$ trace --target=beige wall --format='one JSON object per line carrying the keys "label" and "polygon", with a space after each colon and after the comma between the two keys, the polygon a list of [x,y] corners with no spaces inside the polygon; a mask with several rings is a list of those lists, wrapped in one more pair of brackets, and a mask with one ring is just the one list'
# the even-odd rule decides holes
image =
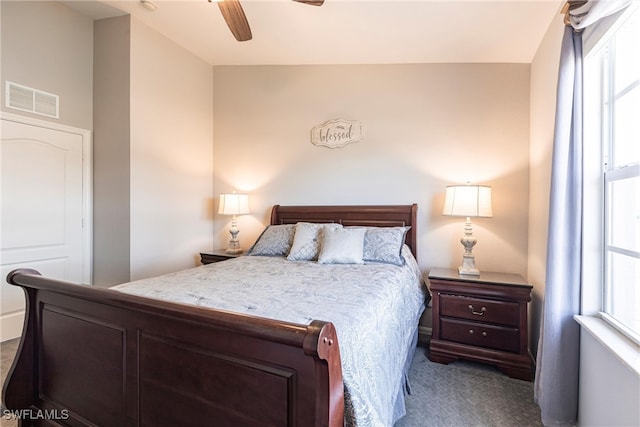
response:
{"label": "beige wall", "polygon": [[96,21],[96,103],[99,116],[96,120],[95,248],[100,255],[95,257],[95,284],[105,286],[197,266],[197,253],[212,248],[212,207],[213,71],[211,66],[135,19],[124,16]]}
{"label": "beige wall", "polygon": [[[63,4],[55,2],[17,1],[2,0],[0,4],[1,16],[1,72],[2,110],[14,113],[88,130],[92,130],[93,20],[76,13]],[[40,115],[36,115],[5,107],[4,94],[6,80],[58,95],[60,108],[60,119],[54,119]]]}
{"label": "beige wall", "polygon": [[[131,82],[131,116],[139,127],[131,130],[131,222],[131,274],[136,277],[192,264],[196,251],[227,245],[229,220],[210,213],[216,206],[210,199],[233,188],[251,192],[253,214],[240,218],[241,240],[248,247],[267,221],[269,208],[275,203],[419,203],[419,260],[424,270],[432,266],[457,266],[463,253],[457,237],[462,233],[462,219],[440,216],[444,185],[470,181],[494,186],[494,218],[475,220],[475,233],[479,240],[475,251],[480,269],[527,273],[529,65],[477,65],[306,66],[294,67],[216,67],[214,91],[204,64],[159,35],[133,23]],[[309,144],[310,127],[336,117],[360,120],[365,128],[364,140],[338,150]],[[33,20],[31,8],[61,9],[87,26],[91,21],[56,3],[23,2],[17,9],[26,10],[14,22]],[[70,22],[47,9],[40,18],[64,34],[61,23]],[[91,112],[91,89],[80,98],[90,107],[77,109]],[[24,69],[39,75],[49,71],[31,64]],[[91,63],[88,53],[76,52],[79,61]],[[114,167],[127,160],[123,157],[106,161]],[[215,135],[212,129],[213,107],[206,102],[215,102]],[[207,172],[206,159],[213,157],[213,172]],[[186,65],[179,68],[171,58],[177,55]],[[84,41],[92,38],[91,29],[84,28]],[[64,46],[54,45],[50,51],[66,51]],[[213,174],[213,188],[209,183],[206,174]],[[213,148],[203,141],[213,138]]]}
{"label": "beige wall", "polygon": [[213,71],[211,66],[136,20],[132,20],[131,35],[131,180],[130,185],[131,207],[131,279],[147,277],[195,266],[199,251],[211,249],[213,236],[212,219],[213,99]]}
{"label": "beige wall", "polygon": [[[295,66],[239,66],[215,67],[214,195],[236,189],[249,192],[252,214],[239,218],[240,240],[245,248],[252,243],[268,220],[270,207],[274,204],[402,204],[415,202],[419,204],[419,263],[424,271],[433,266],[458,267],[463,251],[459,238],[463,231],[463,218],[442,217],[441,213],[445,186],[470,181],[494,186],[494,218],[476,220],[474,231],[479,241],[474,251],[480,270],[513,272],[526,275],[529,177],[529,66],[521,64],[433,64],[429,65]],[[313,126],[335,118],[359,120],[363,124],[365,136],[361,141],[336,150],[310,144],[310,131]],[[229,219],[216,215],[214,223],[216,245],[224,247],[228,239]]]}
{"label": "beige wall", "polygon": [[[494,218],[475,220],[475,233],[479,240],[475,251],[480,269],[527,273],[529,178],[529,65],[504,64],[456,64],[361,66],[216,67],[213,88],[209,67],[157,33],[133,21],[131,41],[131,121],[130,172],[131,276],[140,277],[193,264],[196,251],[227,245],[229,220],[211,213],[217,207],[212,201],[220,192],[234,189],[250,191],[253,214],[240,218],[241,240],[248,247],[267,222],[269,209],[275,203],[419,203],[419,262],[425,271],[432,266],[458,266],[463,250],[457,239],[462,232],[462,219],[443,217],[440,213],[445,185],[470,181],[494,186]],[[366,133],[362,141],[336,150],[311,145],[308,138],[311,127],[335,117],[362,121]],[[67,20],[49,12],[62,10],[86,26],[91,22],[58,3],[26,3],[12,9],[25,10],[11,22],[33,20],[32,8],[48,8],[42,13],[59,29]],[[106,160],[105,168],[126,165],[126,154]],[[78,99],[92,106],[90,90]],[[80,62],[89,62],[89,53],[76,53]],[[84,39],[92,40],[92,30],[84,28]],[[95,70],[96,80],[108,71]],[[3,51],[3,70],[9,65]],[[39,69],[30,63],[29,73]],[[49,50],[65,50],[57,45]],[[206,163],[213,157],[213,168]]]}
{"label": "beige wall", "polygon": [[93,243],[94,258],[93,269],[93,284],[99,286],[108,286],[117,283],[129,281],[131,265],[130,236],[130,90],[130,18],[126,16],[97,20],[94,25],[94,133],[93,190],[94,194]]}
{"label": "beige wall", "polygon": [[[94,59],[94,21],[58,2],[2,1],[2,90],[5,79],[60,95],[60,119],[53,121],[94,131],[94,223],[94,261],[95,285],[106,286],[135,278],[159,274],[196,265],[197,252],[213,248],[212,209],[213,70],[211,66],[144,25],[125,16],[96,22],[96,51]],[[6,109],[17,114],[28,114]]]}
{"label": "beige wall", "polygon": [[530,148],[530,162],[529,211],[528,279],[534,287],[532,301],[530,305],[530,344],[533,354],[537,354],[537,350],[545,285],[548,221],[550,189],[551,167],[555,114],[556,90],[561,43],[564,27],[562,22],[563,16],[558,14],[551,24],[531,64]]}

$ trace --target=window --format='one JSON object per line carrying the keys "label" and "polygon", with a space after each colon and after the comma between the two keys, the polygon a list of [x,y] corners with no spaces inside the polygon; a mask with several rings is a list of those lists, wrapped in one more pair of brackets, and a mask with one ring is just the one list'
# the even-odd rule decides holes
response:
{"label": "window", "polygon": [[[600,205],[602,207],[600,248],[603,291],[601,301],[601,317],[636,342],[640,343],[640,43],[640,9],[636,8],[621,16],[600,41],[585,62],[585,137],[589,140],[588,132],[595,130],[599,141],[599,149],[585,145],[585,157],[599,156]],[[598,125],[590,124],[590,120],[599,121]],[[585,233],[593,231],[585,229]]]}

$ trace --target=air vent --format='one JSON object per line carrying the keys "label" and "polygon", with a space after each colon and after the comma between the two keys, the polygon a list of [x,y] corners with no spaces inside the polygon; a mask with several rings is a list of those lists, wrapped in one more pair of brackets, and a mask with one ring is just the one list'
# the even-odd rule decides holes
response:
{"label": "air vent", "polygon": [[7,81],[6,84],[6,107],[54,118],[59,118],[59,96]]}

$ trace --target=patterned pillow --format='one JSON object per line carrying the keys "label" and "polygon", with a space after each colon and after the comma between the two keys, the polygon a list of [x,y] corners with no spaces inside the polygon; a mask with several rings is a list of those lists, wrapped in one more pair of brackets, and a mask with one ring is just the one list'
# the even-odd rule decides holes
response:
{"label": "patterned pillow", "polygon": [[284,224],[280,225],[268,225],[248,252],[248,255],[275,256],[287,256],[291,248],[293,241],[295,229],[295,224]]}
{"label": "patterned pillow", "polygon": [[320,250],[318,257],[318,263],[325,264],[363,264],[363,251],[365,231],[364,227],[359,229],[335,228],[323,228],[321,236],[322,238]]}
{"label": "patterned pillow", "polygon": [[404,265],[405,261],[401,253],[406,234],[410,227],[366,227],[366,231],[364,239],[364,249],[363,260],[369,262],[377,262],[398,265]]}
{"label": "patterned pillow", "polygon": [[332,223],[328,224],[300,222],[296,224],[294,237],[292,246],[287,258],[288,260],[301,261],[308,261],[317,260],[320,247],[320,231],[324,228],[342,228],[341,224]]}

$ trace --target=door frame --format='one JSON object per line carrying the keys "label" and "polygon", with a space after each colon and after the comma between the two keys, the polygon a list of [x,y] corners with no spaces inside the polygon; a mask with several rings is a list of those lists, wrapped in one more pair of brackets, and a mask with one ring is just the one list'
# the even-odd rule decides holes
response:
{"label": "door frame", "polygon": [[92,213],[93,201],[92,168],[93,170],[92,146],[91,131],[84,129],[73,127],[52,122],[0,111],[0,119],[17,123],[39,127],[56,131],[60,131],[79,135],[82,139],[82,183],[83,187],[82,192],[82,203],[83,207],[82,212],[83,223],[82,242],[82,262],[83,270],[82,272],[83,284],[92,285],[93,257],[93,217]]}

